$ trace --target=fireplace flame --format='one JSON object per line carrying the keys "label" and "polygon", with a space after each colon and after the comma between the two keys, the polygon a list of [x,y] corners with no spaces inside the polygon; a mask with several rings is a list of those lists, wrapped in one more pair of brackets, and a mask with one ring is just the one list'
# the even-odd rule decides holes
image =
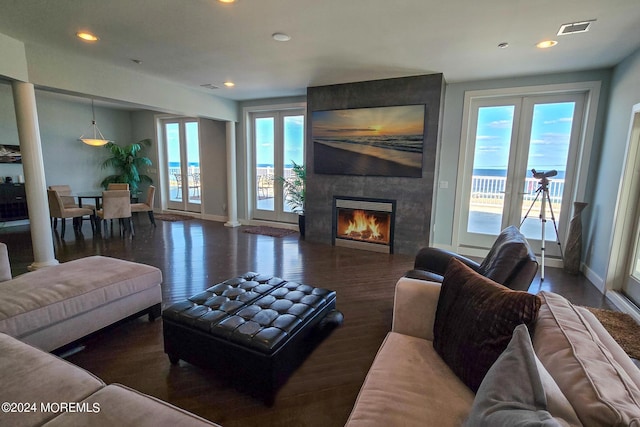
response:
{"label": "fireplace flame", "polygon": [[377,219],[372,215],[368,215],[362,210],[355,210],[353,213],[353,219],[349,220],[349,224],[344,233],[346,235],[356,237],[363,239],[379,240],[383,239],[380,229],[380,224],[377,223]]}

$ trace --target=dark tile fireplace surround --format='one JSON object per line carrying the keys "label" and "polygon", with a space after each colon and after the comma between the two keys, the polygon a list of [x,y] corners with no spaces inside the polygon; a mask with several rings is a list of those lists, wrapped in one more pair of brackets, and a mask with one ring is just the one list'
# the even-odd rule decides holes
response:
{"label": "dark tile fireplace surround", "polygon": [[311,122],[307,128],[307,149],[306,162],[307,168],[306,215],[306,240],[333,244],[333,205],[335,195],[357,198],[394,200],[396,205],[394,235],[392,244],[394,253],[414,254],[429,241],[436,160],[436,152],[441,114],[441,102],[444,84],[442,74],[427,75],[307,88],[307,117],[310,122],[313,111],[384,106],[424,104],[426,109],[422,178],[314,174],[313,143],[311,135]]}

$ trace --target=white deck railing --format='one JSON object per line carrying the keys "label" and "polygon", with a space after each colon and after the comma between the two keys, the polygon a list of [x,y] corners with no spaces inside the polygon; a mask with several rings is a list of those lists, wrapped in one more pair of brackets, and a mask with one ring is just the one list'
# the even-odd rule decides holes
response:
{"label": "white deck railing", "polygon": [[[472,176],[471,195],[471,204],[478,206],[502,206],[505,194],[506,177],[486,176]],[[549,180],[548,188],[550,201],[553,205],[554,209],[559,208],[561,203],[565,179]],[[536,192],[540,186],[538,179],[529,177],[525,179],[523,190],[525,204],[530,204],[536,197]],[[540,204],[542,195],[537,199]]]}

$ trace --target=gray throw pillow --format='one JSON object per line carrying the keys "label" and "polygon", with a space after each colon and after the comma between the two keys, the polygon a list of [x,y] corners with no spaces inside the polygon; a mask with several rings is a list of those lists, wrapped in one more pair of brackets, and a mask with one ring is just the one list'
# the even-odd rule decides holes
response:
{"label": "gray throw pillow", "polygon": [[581,425],[573,409],[535,355],[528,329],[524,324],[516,327],[509,345],[488,372],[478,390],[469,416],[464,425],[468,427],[473,426],[577,426]]}

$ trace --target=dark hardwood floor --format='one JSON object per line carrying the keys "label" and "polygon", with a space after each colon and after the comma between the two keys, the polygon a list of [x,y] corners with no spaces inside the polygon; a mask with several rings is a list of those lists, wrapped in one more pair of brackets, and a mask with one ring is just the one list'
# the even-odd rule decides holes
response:
{"label": "dark hardwood floor", "polygon": [[[157,229],[152,227],[144,215],[136,219],[136,235],[132,238],[121,238],[117,234],[107,237],[93,236],[88,224],[84,225],[83,234],[75,234],[69,222],[64,242],[54,231],[55,257],[61,262],[96,254],[115,257],[157,266],[163,271],[163,306],[182,300],[220,281],[250,271],[272,274],[283,278],[337,291],[337,308],[344,313],[344,323],[319,345],[279,392],[272,407],[226,386],[210,372],[182,362],[177,366],[172,366],[163,351],[161,319],[150,324],[145,318],[129,320],[82,340],[83,350],[67,356],[67,360],[84,368],[110,383],[120,383],[159,398],[225,426],[343,426],[375,354],[391,325],[394,282],[413,266],[413,256],[382,254],[307,242],[295,234],[282,238],[243,233],[241,228],[225,228],[222,223],[197,220],[177,222],[157,221]],[[562,270],[547,267],[544,284],[536,277],[529,291],[534,293],[541,289],[560,293],[576,304],[611,309],[608,302],[583,276],[567,276]],[[0,228],[0,240],[8,245],[13,274],[23,274],[33,260],[29,226]]]}

